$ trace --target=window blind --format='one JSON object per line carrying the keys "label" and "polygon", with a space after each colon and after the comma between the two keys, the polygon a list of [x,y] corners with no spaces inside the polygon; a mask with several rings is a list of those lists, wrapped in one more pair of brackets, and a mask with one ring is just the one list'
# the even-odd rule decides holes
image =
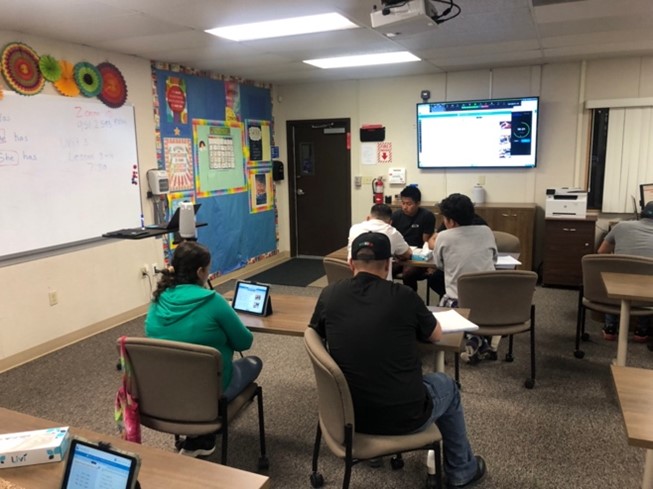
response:
{"label": "window blind", "polygon": [[639,198],[639,184],[653,182],[653,107],[630,107],[628,108],[610,108],[605,168],[605,180],[603,188],[603,212],[626,213],[633,211],[633,196],[637,202]]}

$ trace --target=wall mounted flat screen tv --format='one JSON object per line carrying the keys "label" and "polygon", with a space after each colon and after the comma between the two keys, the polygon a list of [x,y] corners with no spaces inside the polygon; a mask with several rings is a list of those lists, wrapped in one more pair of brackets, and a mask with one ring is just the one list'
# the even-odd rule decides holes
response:
{"label": "wall mounted flat screen tv", "polygon": [[426,102],[417,104],[417,131],[418,167],[422,169],[457,168],[535,168],[537,159],[539,96],[518,98],[494,99],[445,102]]}

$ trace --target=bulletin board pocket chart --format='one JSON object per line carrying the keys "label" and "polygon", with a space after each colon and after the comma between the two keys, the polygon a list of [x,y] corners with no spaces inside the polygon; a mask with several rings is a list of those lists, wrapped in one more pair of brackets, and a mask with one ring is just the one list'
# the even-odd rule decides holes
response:
{"label": "bulletin board pocket chart", "polygon": [[127,105],[114,110],[101,103],[77,98],[46,95],[26,97],[6,92],[0,103],[0,201],[2,208],[0,215],[0,258],[100,237],[104,232],[139,225],[141,212],[136,139],[133,108]]}

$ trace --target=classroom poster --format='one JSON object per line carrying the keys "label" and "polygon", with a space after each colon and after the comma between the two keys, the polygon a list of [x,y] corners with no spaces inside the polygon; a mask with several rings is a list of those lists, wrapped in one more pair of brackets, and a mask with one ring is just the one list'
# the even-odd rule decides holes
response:
{"label": "classroom poster", "polygon": [[193,189],[194,182],[193,175],[193,165],[191,140],[187,138],[164,138],[165,167],[169,180],[169,191],[175,192]]}
{"label": "classroom poster", "polygon": [[187,94],[186,87],[186,83],[183,78],[174,76],[168,76],[166,80],[165,98],[166,102],[166,112],[167,122],[172,123],[179,123],[184,124],[188,123]]}
{"label": "classroom poster", "polygon": [[254,120],[246,120],[247,130],[247,145],[249,153],[247,159],[250,162],[267,161],[271,161],[271,139],[270,122],[268,121]]}
{"label": "classroom poster", "polygon": [[239,121],[239,115],[241,111],[240,88],[240,84],[236,81],[231,81],[227,80],[224,82],[225,92],[225,99],[226,103],[225,112],[225,121],[232,122]]}
{"label": "classroom poster", "polygon": [[271,168],[250,168],[248,171],[248,180],[250,192],[250,205],[251,213],[256,213],[270,210],[273,208],[274,198]]}
{"label": "classroom poster", "polygon": [[216,192],[227,193],[245,192],[247,188],[247,183],[245,179],[244,164],[243,141],[244,133],[242,123],[236,122],[213,121],[193,119],[193,132],[195,141],[197,166],[196,177],[196,187],[198,192],[203,194]]}

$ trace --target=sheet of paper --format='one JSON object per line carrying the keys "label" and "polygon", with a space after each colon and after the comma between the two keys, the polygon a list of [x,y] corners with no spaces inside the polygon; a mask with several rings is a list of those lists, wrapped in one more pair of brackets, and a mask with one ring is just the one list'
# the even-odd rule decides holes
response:
{"label": "sheet of paper", "polygon": [[360,144],[361,154],[361,164],[366,165],[371,165],[377,163],[377,158],[376,150],[377,148],[376,143],[365,142]]}
{"label": "sheet of paper", "polygon": [[496,265],[495,263],[495,268],[500,269],[512,269],[522,263],[511,255],[498,255]]}
{"label": "sheet of paper", "polygon": [[458,313],[455,309],[445,311],[432,313],[441,326],[443,333],[465,332],[474,331],[480,328],[477,325],[468,320]]}

